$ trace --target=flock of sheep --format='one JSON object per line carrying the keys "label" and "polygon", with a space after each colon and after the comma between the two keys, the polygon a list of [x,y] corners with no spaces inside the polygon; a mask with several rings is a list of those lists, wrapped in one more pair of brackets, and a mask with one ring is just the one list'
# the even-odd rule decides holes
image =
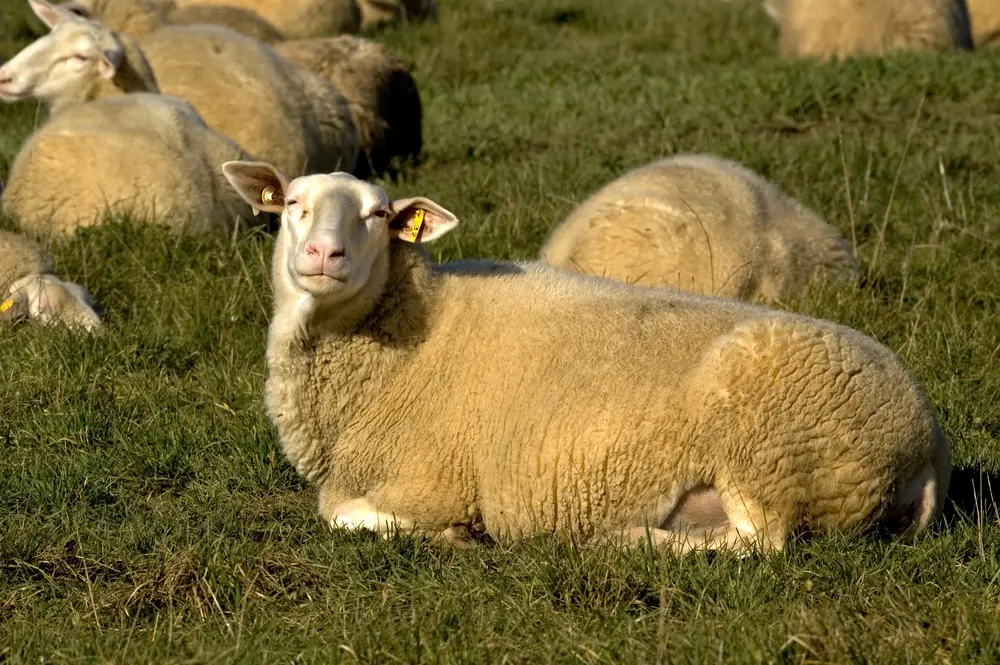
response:
{"label": "flock of sheep", "polygon": [[[395,200],[367,179],[421,153],[421,106],[414,79],[390,50],[352,33],[386,21],[437,17],[434,2],[304,0],[279,4],[262,0],[199,0],[200,4],[146,0],[27,1],[51,30],[0,68],[0,100],[39,99],[50,118],[30,136],[16,157],[0,202],[23,231],[0,236],[0,317],[24,317],[97,329],[103,325],[87,290],[56,278],[50,257],[29,236],[67,236],[118,209],[189,232],[222,232],[280,217],[272,267],[274,306],[267,347],[266,407],[289,461],[319,488],[319,512],[330,526],[369,529],[385,535],[401,529],[462,546],[553,531],[582,543],[652,541],[680,552],[703,548],[778,551],[792,533],[888,528],[899,538],[913,538],[940,513],[951,475],[951,448],[914,376],[889,349],[850,327],[778,309],[776,303],[815,281],[853,283],[859,271],[849,243],[817,214],[740,164],[704,154],[677,155],[634,169],[593,194],[555,228],[535,263],[482,259],[435,266],[423,247],[460,226],[458,215],[424,196]],[[959,22],[949,0],[765,0],[765,8],[782,26],[782,51],[821,57],[939,45]]]}

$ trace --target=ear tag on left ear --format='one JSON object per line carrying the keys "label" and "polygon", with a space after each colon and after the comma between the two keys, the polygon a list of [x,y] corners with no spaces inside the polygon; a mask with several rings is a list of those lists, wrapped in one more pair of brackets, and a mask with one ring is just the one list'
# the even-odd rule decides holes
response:
{"label": "ear tag on left ear", "polygon": [[10,310],[14,307],[15,302],[13,298],[9,298],[4,301],[0,303],[0,315]]}
{"label": "ear tag on left ear", "polygon": [[420,231],[424,221],[425,213],[424,209],[418,209],[415,216],[410,234],[410,242],[416,242]]}

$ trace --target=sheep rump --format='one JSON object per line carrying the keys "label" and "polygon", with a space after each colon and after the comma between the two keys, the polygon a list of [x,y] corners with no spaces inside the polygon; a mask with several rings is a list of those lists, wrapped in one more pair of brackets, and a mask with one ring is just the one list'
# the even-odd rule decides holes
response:
{"label": "sheep rump", "polygon": [[394,171],[394,160],[416,163],[422,148],[422,104],[415,80],[403,63],[388,47],[350,34],[338,37],[284,42],[275,46],[276,52],[286,59],[327,79],[346,97],[358,134],[360,153],[353,173],[360,178]]}
{"label": "sheep rump", "polygon": [[649,286],[669,286],[710,295],[778,302],[812,280],[851,282],[858,278],[857,264],[850,247],[838,230],[752,171],[735,162],[710,155],[677,155],[634,169],[596,191],[553,230],[540,252],[541,260],[563,269]]}

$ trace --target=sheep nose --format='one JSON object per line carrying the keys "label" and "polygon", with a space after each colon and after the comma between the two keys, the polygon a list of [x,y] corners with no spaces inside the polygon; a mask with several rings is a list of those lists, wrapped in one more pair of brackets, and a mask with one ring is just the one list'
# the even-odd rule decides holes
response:
{"label": "sheep nose", "polygon": [[305,252],[307,256],[318,258],[324,261],[331,258],[342,257],[345,253],[342,248],[337,248],[332,244],[316,241],[309,241],[305,247]]}
{"label": "sheep nose", "polygon": [[5,85],[9,84],[13,82],[15,77],[12,71],[6,71],[4,67],[0,67],[0,85]]}

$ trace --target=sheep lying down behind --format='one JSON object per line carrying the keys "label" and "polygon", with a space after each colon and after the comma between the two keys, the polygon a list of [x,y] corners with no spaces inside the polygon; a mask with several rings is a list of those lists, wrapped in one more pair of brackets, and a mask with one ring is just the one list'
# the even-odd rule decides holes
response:
{"label": "sheep lying down behind", "polygon": [[183,9],[191,5],[230,5],[253,11],[262,17],[274,26],[289,39],[321,37],[347,33],[357,33],[361,28],[361,12],[355,0],[250,0],[176,0],[177,9]]}
{"label": "sheep lying down behind", "polygon": [[53,274],[52,258],[40,245],[24,236],[12,232],[0,231],[0,322],[23,317],[30,317],[44,323],[58,323],[91,331],[100,329],[102,325],[91,296],[84,288],[76,284],[64,282]]}
{"label": "sheep lying down behind", "polygon": [[0,68],[0,99],[9,102],[37,98],[51,109],[51,118],[27,140],[12,164],[9,181],[0,200],[4,213],[18,217],[22,228],[39,235],[69,234],[81,227],[101,223],[108,212],[124,212],[189,231],[224,231],[254,222],[248,206],[226,185],[219,167],[224,160],[250,156],[239,145],[209,128],[190,104],[179,98],[157,94],[155,79],[131,39],[38,0],[32,0],[32,8],[53,30],[29,46]]}
{"label": "sheep lying down behind", "polygon": [[893,51],[937,52],[973,48],[969,13],[965,0],[763,0],[764,9],[781,28],[780,49],[785,57],[812,57],[822,60],[862,55],[884,55]]}
{"label": "sheep lying down behind", "polygon": [[857,331],[823,320],[675,290],[633,287],[536,264],[477,261],[434,267],[420,244],[435,240],[458,225],[455,215],[425,197],[391,201],[383,189],[340,172],[289,179],[266,163],[227,162],[222,171],[252,207],[283,216],[272,265],[275,305],[267,346],[266,404],[288,458],[302,475],[320,485],[319,512],[330,525],[389,532],[400,528],[466,545],[484,535],[503,541],[548,531],[586,543],[651,539],[680,552],[699,548],[780,549],[789,534],[802,530],[827,533],[859,527],[891,527],[900,538],[913,538],[939,513],[952,468],[949,446],[921,389],[893,352]]}
{"label": "sheep lying down behind", "polygon": [[155,74],[161,91],[189,101],[209,126],[235,141],[250,153],[296,175],[317,170],[341,169],[352,171],[359,156],[358,137],[348,102],[336,87],[318,75],[284,59],[264,43],[219,25],[174,25],[152,0],[73,0],[73,12],[97,20],[113,30],[128,32],[136,24],[143,31],[136,38]]}
{"label": "sheep lying down behind", "polygon": [[700,293],[774,303],[786,298],[813,280],[849,282],[858,279],[857,264],[849,245],[838,230],[754,172],[732,161],[705,154],[671,156],[632,170],[599,190],[570,214],[552,233],[540,253],[541,260],[565,269],[641,285],[670,286]]}

